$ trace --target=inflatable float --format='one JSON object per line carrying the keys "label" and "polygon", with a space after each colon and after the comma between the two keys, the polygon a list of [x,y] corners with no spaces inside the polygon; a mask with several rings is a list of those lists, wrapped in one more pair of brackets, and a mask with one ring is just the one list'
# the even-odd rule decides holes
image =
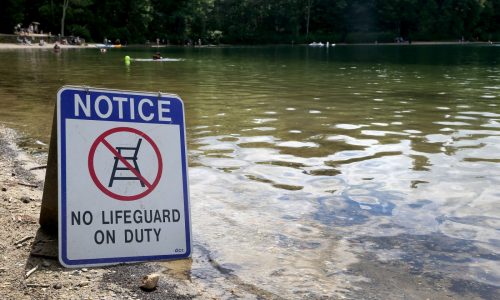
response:
{"label": "inflatable float", "polygon": [[184,59],[172,58],[159,58],[155,59],[151,58],[130,58],[130,61],[143,62],[170,62],[181,61]]}

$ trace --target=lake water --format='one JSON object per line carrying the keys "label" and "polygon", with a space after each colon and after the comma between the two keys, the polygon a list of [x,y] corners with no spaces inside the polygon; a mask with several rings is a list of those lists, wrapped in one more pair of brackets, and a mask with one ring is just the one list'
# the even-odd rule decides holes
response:
{"label": "lake water", "polygon": [[182,61],[123,63],[123,57],[150,58],[155,50],[137,48],[113,49],[104,54],[95,49],[65,50],[58,54],[38,49],[0,51],[0,122],[23,133],[19,143],[43,162],[46,156],[56,92],[63,85],[84,85],[106,88],[176,93],[184,99],[186,112],[194,249],[193,261],[167,266],[206,290],[213,290],[220,298],[231,298],[230,288],[236,287],[263,298],[302,299],[306,298],[443,299],[500,299],[500,47],[467,45],[445,46],[414,46],[339,46],[328,49],[295,47],[165,48],[161,55]]}

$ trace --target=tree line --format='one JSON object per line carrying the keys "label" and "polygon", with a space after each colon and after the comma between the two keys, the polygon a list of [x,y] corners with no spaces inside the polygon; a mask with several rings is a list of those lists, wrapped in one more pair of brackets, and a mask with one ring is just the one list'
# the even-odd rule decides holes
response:
{"label": "tree line", "polygon": [[79,36],[89,41],[101,41],[105,38],[130,43],[143,43],[147,41],[180,44],[201,42],[205,44],[210,43],[248,44],[273,43],[302,43],[315,41],[346,42],[392,42],[397,37],[406,40],[489,40],[500,41],[500,0],[221,0],[2,0],[0,11],[0,33],[12,33],[17,23],[26,26],[32,21],[41,22],[40,29],[47,33]]}

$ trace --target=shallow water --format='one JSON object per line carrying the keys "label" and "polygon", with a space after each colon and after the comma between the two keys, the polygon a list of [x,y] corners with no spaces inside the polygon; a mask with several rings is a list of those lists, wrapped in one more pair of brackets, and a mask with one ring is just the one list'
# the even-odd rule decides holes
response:
{"label": "shallow water", "polygon": [[[216,278],[231,279],[232,284],[253,288],[252,293],[266,297],[278,295],[284,298],[318,298],[324,296],[356,298],[500,298],[500,167],[500,47],[458,45],[454,46],[341,46],[328,49],[291,47],[203,48],[199,49],[167,48],[162,56],[181,60],[164,62],[133,62],[128,66],[122,62],[122,57],[147,58],[154,52],[143,49],[113,49],[104,54],[94,49],[69,50],[56,54],[48,50],[0,51],[0,122],[21,131],[25,137],[20,143],[43,160],[46,155],[56,91],[64,84],[134,90],[159,91],[180,94],[186,106],[190,183],[195,259],[185,267],[190,279],[206,285],[223,284]],[[211,264],[202,261],[207,255]]]}

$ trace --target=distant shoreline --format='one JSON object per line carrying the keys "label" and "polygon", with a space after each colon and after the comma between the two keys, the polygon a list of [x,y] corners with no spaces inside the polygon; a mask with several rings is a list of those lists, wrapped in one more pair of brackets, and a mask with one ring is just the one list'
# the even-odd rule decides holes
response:
{"label": "distant shoreline", "polygon": [[[51,49],[54,47],[54,43],[46,43],[42,46],[41,46],[37,43],[33,43],[30,45],[21,44],[15,43],[0,43],[0,49],[4,49],[2,50],[9,49]],[[58,44],[62,49],[67,48],[74,48],[76,49],[81,48],[95,48],[95,44],[89,44],[80,46],[74,45],[65,45],[58,43]]]}
{"label": "distant shoreline", "polygon": [[[424,45],[500,45],[500,43],[478,42],[469,42],[447,41],[415,41],[410,44],[406,42],[402,43],[338,43],[332,45],[341,46],[401,46]],[[46,43],[42,47],[37,43],[33,43],[30,45],[15,43],[0,43],[0,50],[23,49],[52,49],[56,43]],[[200,47],[228,47],[249,46],[253,47],[264,46],[287,46],[285,45],[294,46],[291,44],[273,44],[251,45],[203,45]],[[65,49],[97,48],[98,43],[90,43],[83,45],[64,45],[59,43],[60,48]],[[158,46],[154,45],[132,44],[127,47],[163,48],[171,46],[163,45]],[[295,44],[295,46],[307,46],[307,44]],[[177,45],[171,45],[174,47],[183,46]],[[317,47],[321,49],[326,47]]]}
{"label": "distant shoreline", "polygon": [[493,43],[481,41],[473,42],[445,41],[412,41],[412,43],[411,44],[407,42],[397,43],[364,43],[342,44],[336,44],[339,45],[389,45],[400,46],[409,45],[407,46],[416,45],[487,45],[498,44],[500,43],[492,42]]}

